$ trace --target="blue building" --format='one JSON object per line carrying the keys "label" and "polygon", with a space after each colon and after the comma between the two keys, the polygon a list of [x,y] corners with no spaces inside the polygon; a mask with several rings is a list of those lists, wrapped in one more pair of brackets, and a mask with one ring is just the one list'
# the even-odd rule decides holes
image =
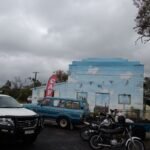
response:
{"label": "blue building", "polygon": [[143,92],[144,70],[144,65],[137,61],[130,61],[126,59],[117,58],[115,59],[90,58],[88,59],[84,59],[80,61],[73,61],[69,66],[69,77],[68,82],[56,84],[55,89],[55,96],[81,99],[85,99],[88,101],[91,112],[96,108],[115,109],[128,110],[132,109],[143,110]]}

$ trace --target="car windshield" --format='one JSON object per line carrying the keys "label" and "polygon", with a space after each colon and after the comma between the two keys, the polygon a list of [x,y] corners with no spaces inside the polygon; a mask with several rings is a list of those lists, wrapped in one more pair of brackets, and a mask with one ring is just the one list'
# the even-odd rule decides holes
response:
{"label": "car windshield", "polygon": [[20,104],[13,98],[9,96],[0,96],[0,108],[21,108],[22,107],[21,104]]}

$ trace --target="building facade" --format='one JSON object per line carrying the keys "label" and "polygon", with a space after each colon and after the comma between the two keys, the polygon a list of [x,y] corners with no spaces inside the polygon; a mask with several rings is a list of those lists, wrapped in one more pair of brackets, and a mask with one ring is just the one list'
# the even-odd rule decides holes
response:
{"label": "building facade", "polygon": [[32,103],[37,103],[37,101],[41,100],[41,98],[42,100],[45,94],[45,92],[46,86],[39,86],[41,87],[36,87],[32,89]]}
{"label": "building facade", "polygon": [[97,108],[102,108],[106,110],[111,109],[115,109],[128,110],[132,109],[143,110],[143,92],[144,70],[144,65],[137,61],[130,61],[126,59],[117,58],[115,59],[108,59],[92,58],[90,59],[84,59],[80,61],[73,61],[69,66],[69,78],[67,82],[63,83],[56,84],[55,89],[55,96],[60,97],[65,97],[81,99],[85,99],[88,101],[91,112],[92,111]]}

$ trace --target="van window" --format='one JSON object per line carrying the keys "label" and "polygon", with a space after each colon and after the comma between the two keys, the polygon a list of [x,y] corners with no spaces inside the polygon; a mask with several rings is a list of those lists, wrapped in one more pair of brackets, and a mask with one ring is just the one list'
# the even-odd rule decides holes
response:
{"label": "van window", "polygon": [[80,103],[77,101],[66,101],[66,108],[71,109],[80,109]]}
{"label": "van window", "polygon": [[50,100],[46,99],[43,100],[39,103],[42,104],[44,106],[48,106],[50,102]]}
{"label": "van window", "polygon": [[65,106],[65,100],[63,100],[55,99],[53,102],[53,106],[55,107],[59,107],[64,108]]}
{"label": "van window", "polygon": [[53,106],[55,107],[59,107],[60,100],[59,99],[55,99],[54,101],[53,99]]}
{"label": "van window", "polygon": [[70,101],[66,101],[66,108],[71,109],[72,108],[71,104],[72,106],[72,102]]}
{"label": "van window", "polygon": [[79,102],[75,101],[76,102],[72,102],[72,109],[80,109],[80,105]]}
{"label": "van window", "polygon": [[64,108],[65,106],[65,100],[55,99],[53,101],[53,106],[55,107],[59,107]]}
{"label": "van window", "polygon": [[59,107],[64,108],[65,106],[65,100],[60,100],[58,106]]}

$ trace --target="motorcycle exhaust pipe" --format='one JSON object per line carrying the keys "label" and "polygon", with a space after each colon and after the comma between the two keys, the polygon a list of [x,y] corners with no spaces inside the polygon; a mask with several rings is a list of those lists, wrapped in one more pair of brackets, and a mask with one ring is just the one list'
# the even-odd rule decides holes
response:
{"label": "motorcycle exhaust pipe", "polygon": [[111,145],[101,144],[99,142],[98,146],[109,147],[111,147]]}
{"label": "motorcycle exhaust pipe", "polygon": [[90,125],[90,123],[85,121],[84,122],[85,125]]}

